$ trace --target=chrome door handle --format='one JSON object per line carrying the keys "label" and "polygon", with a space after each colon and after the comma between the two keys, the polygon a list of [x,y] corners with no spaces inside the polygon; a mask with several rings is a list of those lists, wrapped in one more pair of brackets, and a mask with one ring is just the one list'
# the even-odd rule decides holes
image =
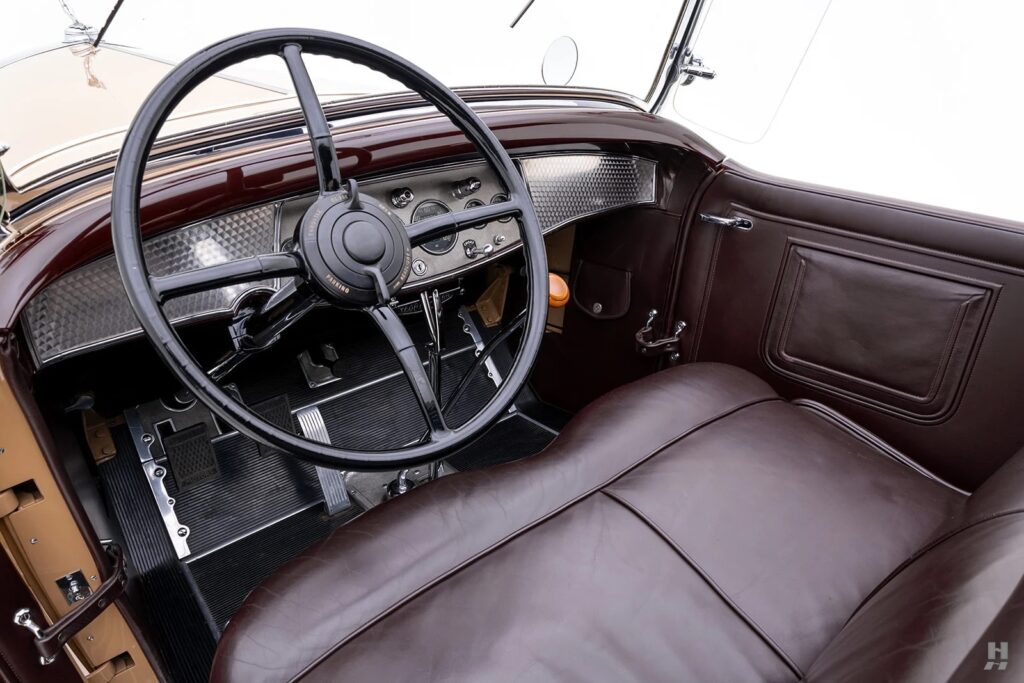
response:
{"label": "chrome door handle", "polygon": [[739,217],[725,217],[711,214],[701,213],[699,218],[703,221],[710,224],[747,231],[753,229],[753,224],[750,219]]}

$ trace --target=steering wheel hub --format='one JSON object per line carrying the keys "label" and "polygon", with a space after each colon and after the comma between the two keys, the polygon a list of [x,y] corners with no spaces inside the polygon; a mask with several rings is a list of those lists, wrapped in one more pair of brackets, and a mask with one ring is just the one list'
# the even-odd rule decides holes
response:
{"label": "steering wheel hub", "polygon": [[[543,338],[547,307],[547,263],[542,231],[523,179],[500,142],[471,108],[432,76],[397,55],[359,39],[314,29],[268,29],[229,38],[196,53],[171,70],[146,99],[127,132],[114,175],[112,203],[112,235],[117,262],[128,299],[154,349],[183,384],[204,405],[239,432],[290,455],[338,469],[353,470],[405,468],[437,460],[472,442],[503,415],[525,384]],[[257,255],[167,275],[151,274],[145,259],[139,221],[141,190],[148,151],[173,107],[205,79],[243,60],[273,55],[283,59],[293,82],[309,137],[319,193],[296,228],[294,249]],[[324,299],[340,308],[363,310],[391,346],[427,426],[420,441],[400,448],[360,450],[304,438],[265,419],[220,384],[228,371],[249,354],[270,347],[286,329]],[[517,217],[525,262],[527,297],[522,336],[514,359],[492,399],[457,427],[448,424],[438,388],[427,374],[419,349],[390,302],[411,274],[411,244],[420,245],[461,228]],[[508,200],[425,219],[407,226],[383,204],[360,194],[355,179],[343,180],[334,136],[303,60],[304,53],[324,55],[356,62],[404,84],[438,109],[467,137],[507,191]],[[181,341],[163,307],[173,299],[241,283],[289,278],[260,310],[248,314],[235,325],[245,333],[235,339],[236,351],[208,372]]]}
{"label": "steering wheel hub", "polygon": [[[348,198],[341,194],[321,196],[308,209],[300,224],[298,246],[321,293],[330,300],[343,305],[364,306],[377,302],[381,298],[380,281],[386,288],[385,296],[390,296],[399,290],[409,277],[412,262],[411,249],[407,233],[400,219],[383,205],[355,190]],[[373,270],[380,271],[381,281],[377,280]]]}

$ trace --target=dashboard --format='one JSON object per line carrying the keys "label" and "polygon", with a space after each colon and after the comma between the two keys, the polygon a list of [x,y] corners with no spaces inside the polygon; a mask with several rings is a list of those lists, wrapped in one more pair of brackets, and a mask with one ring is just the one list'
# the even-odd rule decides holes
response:
{"label": "dashboard", "polygon": [[[126,298],[112,254],[71,271],[45,287],[29,302],[22,319],[31,350],[38,367],[142,333]],[[632,155],[591,152],[524,155],[514,159],[526,182],[543,231],[548,233],[581,219],[623,207],[655,203],[657,162]],[[151,274],[167,275],[275,251],[288,244],[301,217],[315,197],[311,195],[260,205],[171,230],[145,240],[144,249]],[[407,224],[443,213],[508,200],[504,190],[486,164],[472,161],[360,180],[360,189],[386,205]],[[510,218],[469,227],[414,248],[412,272],[405,290],[413,290],[452,278],[511,252],[520,246],[518,223]],[[274,291],[283,284],[277,279],[198,293],[170,302],[165,310],[174,323],[230,314],[244,295],[260,290]]]}

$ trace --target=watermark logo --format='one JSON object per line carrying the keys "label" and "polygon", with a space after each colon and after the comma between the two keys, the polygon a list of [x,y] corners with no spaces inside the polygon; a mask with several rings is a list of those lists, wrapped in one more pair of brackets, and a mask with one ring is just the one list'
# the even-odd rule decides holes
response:
{"label": "watermark logo", "polygon": [[988,659],[983,670],[987,671],[996,670],[1004,671],[1008,668],[1009,650],[1009,644],[1005,641],[998,642],[994,641],[988,641],[987,646]]}

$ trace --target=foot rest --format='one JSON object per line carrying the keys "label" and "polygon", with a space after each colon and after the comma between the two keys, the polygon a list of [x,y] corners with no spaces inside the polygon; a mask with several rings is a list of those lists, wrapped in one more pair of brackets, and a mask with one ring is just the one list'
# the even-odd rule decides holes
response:
{"label": "foot rest", "polygon": [[219,468],[214,450],[205,424],[198,424],[174,433],[163,439],[164,449],[179,491],[182,492],[213,479],[219,475]]}

